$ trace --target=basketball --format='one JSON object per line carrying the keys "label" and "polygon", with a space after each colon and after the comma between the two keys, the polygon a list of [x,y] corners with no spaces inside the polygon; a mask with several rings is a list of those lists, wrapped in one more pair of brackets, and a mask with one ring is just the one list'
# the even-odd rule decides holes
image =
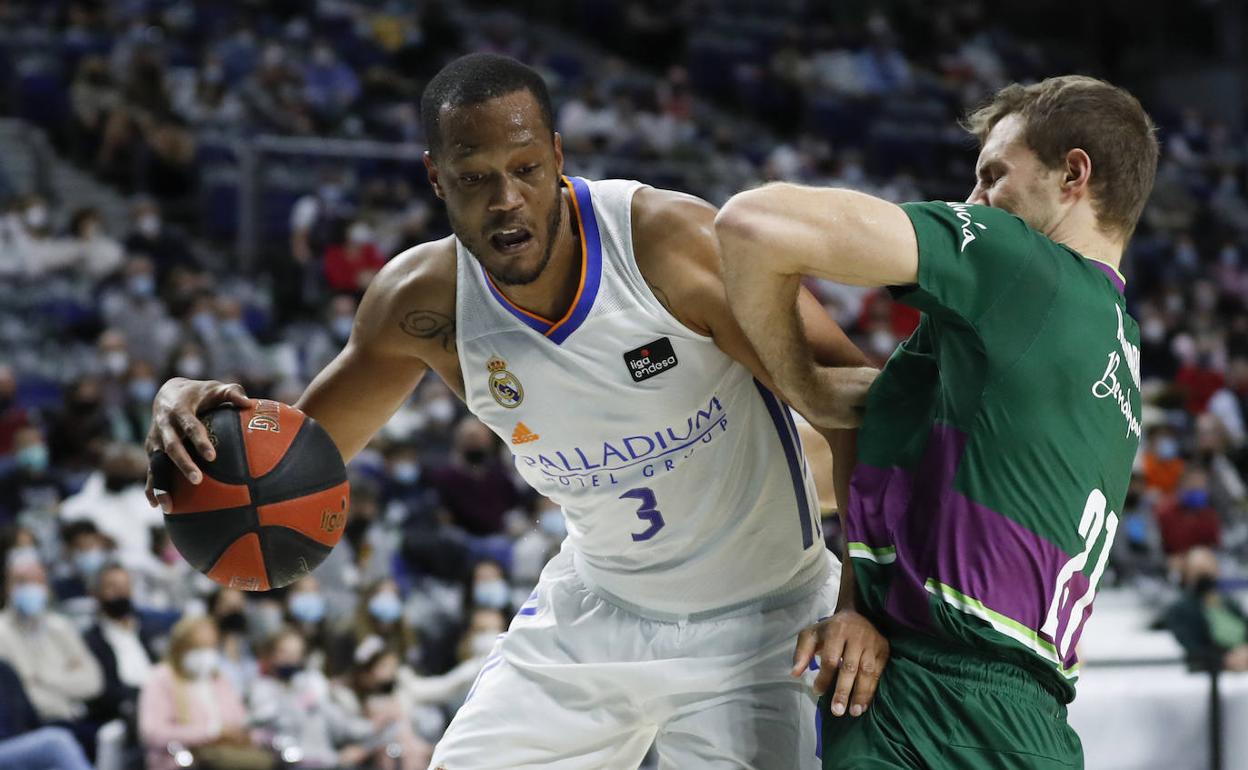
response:
{"label": "basketball", "polygon": [[206,461],[187,443],[187,448],[204,475],[198,486],[182,476],[165,453],[157,452],[151,459],[154,484],[169,493],[172,508],[163,517],[170,539],[187,562],[221,585],[248,591],[265,591],[286,586],[315,569],[341,538],[348,514],[349,488],[341,455],[326,431],[312,419],[292,406],[269,400],[259,400],[251,407],[219,406],[200,415],[216,451],[215,461]]}

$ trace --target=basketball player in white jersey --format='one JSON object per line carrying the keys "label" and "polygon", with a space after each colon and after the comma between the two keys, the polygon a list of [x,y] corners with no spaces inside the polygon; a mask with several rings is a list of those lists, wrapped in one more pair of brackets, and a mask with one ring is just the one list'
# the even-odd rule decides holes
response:
{"label": "basketball player in white jersey", "polygon": [[[544,83],[534,71],[505,57],[471,54],[450,64],[430,82],[421,103],[429,147],[426,163],[434,191],[445,201],[455,235],[409,249],[389,262],[367,291],[345,350],[314,379],[296,405],[326,428],[347,460],[362,450],[431,367],[509,447],[521,476],[565,510],[569,536],[493,652],[434,754],[432,767],[453,770],[493,768],[636,768],[654,742],[663,768],[739,768],[789,770],[816,766],[815,710],[809,681],[793,668],[793,638],[806,626],[836,611],[840,568],[823,546],[814,487],[789,410],[771,390],[757,356],[730,313],[721,281],[713,207],[693,197],[620,180],[594,182],[562,176],[562,152]],[[157,396],[149,449],[163,448],[194,483],[199,473],[180,443],[184,437],[209,457],[212,450],[194,414],[223,401],[247,402],[238,385],[171,379]],[[834,365],[841,423],[851,428],[875,371],[807,294],[806,333],[822,361]],[[872,663],[841,674],[841,704],[866,707],[888,645],[863,618],[847,608],[838,614],[846,661]]]}

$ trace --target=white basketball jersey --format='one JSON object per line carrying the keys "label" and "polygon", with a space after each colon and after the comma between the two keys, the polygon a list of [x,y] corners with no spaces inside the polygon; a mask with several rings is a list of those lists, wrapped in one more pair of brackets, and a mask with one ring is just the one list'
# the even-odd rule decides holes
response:
{"label": "white basketball jersey", "polygon": [[582,278],[573,306],[561,320],[542,319],[511,304],[462,245],[457,243],[457,342],[468,408],[510,445],[518,471],[535,489],[563,506],[574,564],[587,583],[632,605],[658,613],[685,615],[745,605],[821,579],[827,567],[814,488],[789,409],[706,336],[690,331],[659,303],[641,276],[632,253],[631,200],[641,183],[622,180],[590,181],[566,178],[582,246]]}

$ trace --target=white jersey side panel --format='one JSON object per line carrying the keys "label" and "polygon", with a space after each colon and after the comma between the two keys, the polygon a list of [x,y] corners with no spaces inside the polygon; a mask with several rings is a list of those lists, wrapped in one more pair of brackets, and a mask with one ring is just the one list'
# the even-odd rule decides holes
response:
{"label": "white jersey side panel", "polygon": [[818,579],[827,566],[814,490],[789,409],[709,339],[688,329],[665,310],[642,279],[632,253],[631,200],[640,183],[622,180],[592,181],[569,179],[583,249],[581,289],[565,319],[540,319],[511,305],[462,245],[458,245],[457,338],[468,407],[510,446],[519,472],[532,486],[564,507],[574,563],[587,582],[635,606],[666,614],[691,614],[746,604]]}

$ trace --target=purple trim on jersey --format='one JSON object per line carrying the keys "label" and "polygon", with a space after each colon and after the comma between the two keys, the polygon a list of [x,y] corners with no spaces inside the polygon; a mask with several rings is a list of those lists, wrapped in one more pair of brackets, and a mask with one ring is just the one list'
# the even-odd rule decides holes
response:
{"label": "purple trim on jersey", "polygon": [[1125,292],[1125,281],[1115,269],[1104,263],[1094,260],[1087,260],[1106,275],[1120,294]]}
{"label": "purple trim on jersey", "polygon": [[551,327],[550,323],[535,316],[522,313],[498,290],[485,272],[481,267],[487,288],[501,306],[522,322],[540,334],[546,335]]}
{"label": "purple trim on jersey", "polygon": [[[918,630],[930,629],[929,595],[924,584],[932,577],[1037,632],[1045,621],[1059,572],[1070,556],[1046,539],[1005,516],[968,498],[952,485],[967,443],[967,435],[939,422],[933,428],[917,473],[899,469],[882,470],[859,463],[851,481],[852,492],[847,519],[848,538],[875,547],[894,546],[896,551],[884,611],[895,620]],[[1069,583],[1073,595],[1082,595],[1088,587],[1088,578],[1077,571]],[[1076,662],[1073,642],[1064,666]],[[1061,636],[1069,619],[1057,631]]]}
{"label": "purple trim on jersey", "polygon": [[581,284],[575,297],[573,306],[560,320],[553,322],[517,307],[497,287],[482,266],[482,275],[489,292],[502,307],[527,326],[557,344],[561,344],[583,323],[592,308],[601,284],[602,260],[600,233],[587,181],[578,177],[564,177],[563,181],[574,197],[574,218],[582,244]]}
{"label": "purple trim on jersey", "polygon": [[568,316],[548,333],[549,338],[558,345],[567,339],[587,318],[593,306],[601,283],[602,259],[600,234],[587,181],[579,177],[570,177],[571,186],[577,202],[581,235],[584,240],[585,259],[584,270],[584,284],[574,307]]}
{"label": "purple trim on jersey", "polygon": [[814,540],[809,501],[806,494],[805,478],[801,465],[803,454],[795,445],[797,431],[790,432],[787,407],[778,400],[776,396],[761,383],[755,379],[754,383],[777,430],[791,477],[798,506],[801,525],[803,550],[812,547]]}

